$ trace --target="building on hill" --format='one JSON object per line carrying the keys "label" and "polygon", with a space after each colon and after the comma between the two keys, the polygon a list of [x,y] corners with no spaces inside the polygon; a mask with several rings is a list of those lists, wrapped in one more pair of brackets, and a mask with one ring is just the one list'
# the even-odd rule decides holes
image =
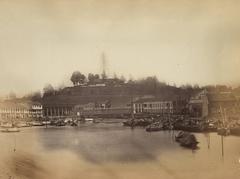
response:
{"label": "building on hill", "polygon": [[[97,109],[103,109],[106,104],[105,108],[109,110],[109,108],[125,108],[130,102],[132,97],[139,95],[134,94],[133,96],[129,87],[125,85],[121,86],[92,85],[94,86],[81,86],[69,87],[65,88],[54,95],[48,96],[44,96],[42,101],[44,113],[44,117],[54,118],[74,116],[74,110],[76,106],[80,106],[87,105],[94,102],[94,108]],[[103,107],[99,108],[99,105],[101,106]]]}
{"label": "building on hill", "polygon": [[[50,96],[44,96],[42,101],[44,113],[44,116],[51,118],[67,117],[76,115],[76,109],[81,110],[81,114],[89,114],[98,111],[97,114],[103,113],[107,112],[109,116],[112,111],[114,114],[119,113],[119,114],[124,113],[124,114],[128,113],[128,116],[132,111],[132,102],[143,97],[143,96],[150,95],[154,98],[160,99],[161,97],[165,101],[169,101],[169,100],[173,102],[173,113],[181,113],[185,110],[186,106],[186,96],[178,94],[179,90],[181,93],[181,90],[176,88],[171,87],[167,87],[161,88],[157,93],[156,91],[152,92],[147,91],[138,85],[124,84],[122,85],[108,85],[100,86],[94,85],[69,87],[65,88]],[[85,110],[91,103],[94,107],[93,106],[94,110]],[[172,96],[177,96],[174,100]],[[104,103],[108,102],[108,104]]]}
{"label": "building on hill", "polygon": [[92,114],[94,115],[109,114],[110,116],[111,111],[115,111],[114,112],[115,115],[117,110],[120,114],[122,108],[125,114],[126,110],[130,111],[129,110],[129,105],[131,101],[131,96],[127,95],[92,95],[87,96],[73,95],[59,95],[57,96],[53,96],[43,100],[43,105],[44,113],[45,117],[54,118],[68,117],[76,115],[77,113],[81,113],[81,115],[86,115],[88,116]]}
{"label": "building on hill", "polygon": [[17,100],[10,100],[8,101],[4,101],[0,103],[0,119],[4,121],[7,120],[24,120],[41,119],[43,116],[42,105],[38,102],[25,101]]}

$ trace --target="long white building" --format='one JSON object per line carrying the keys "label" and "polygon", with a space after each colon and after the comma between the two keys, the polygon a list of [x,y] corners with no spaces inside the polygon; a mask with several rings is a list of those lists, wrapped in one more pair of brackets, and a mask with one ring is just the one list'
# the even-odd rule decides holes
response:
{"label": "long white building", "polygon": [[35,119],[39,119],[43,117],[43,109],[41,104],[37,102],[23,101],[3,101],[5,102],[0,102],[0,120],[13,120],[11,119],[18,120],[24,120]]}
{"label": "long white building", "polygon": [[152,99],[140,99],[142,100],[135,101],[133,105],[134,107],[134,113],[162,113],[164,114],[169,113],[173,113],[174,107],[174,103],[175,102],[166,100]]}

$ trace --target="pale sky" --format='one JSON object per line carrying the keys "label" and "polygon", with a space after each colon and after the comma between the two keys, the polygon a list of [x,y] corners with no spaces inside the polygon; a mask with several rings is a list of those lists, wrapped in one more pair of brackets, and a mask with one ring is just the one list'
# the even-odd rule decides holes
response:
{"label": "pale sky", "polygon": [[105,52],[109,74],[116,73],[127,77],[132,76],[136,79],[149,75],[155,75],[161,80],[166,82],[180,84],[187,83],[204,85],[209,84],[220,84],[225,83],[229,85],[240,84],[240,0],[234,0],[138,0],[9,0],[0,0],[0,81],[1,85],[0,94],[4,95],[12,91],[18,94],[23,94],[37,90],[41,90],[45,84],[50,83],[56,86],[62,84],[70,85],[69,79],[73,71],[77,70],[86,74],[90,72],[101,73],[100,61],[101,53]]}

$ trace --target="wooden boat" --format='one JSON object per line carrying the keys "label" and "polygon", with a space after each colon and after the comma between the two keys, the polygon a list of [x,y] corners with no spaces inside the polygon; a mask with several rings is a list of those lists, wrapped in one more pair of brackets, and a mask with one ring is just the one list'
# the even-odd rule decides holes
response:
{"label": "wooden boat", "polygon": [[220,127],[222,128],[218,128],[217,131],[218,135],[220,135],[225,136],[230,135],[230,129],[226,127]]}
{"label": "wooden boat", "polygon": [[147,119],[136,119],[132,120],[134,119],[130,119],[128,120],[123,122],[124,127],[125,126],[135,127],[139,126],[140,127],[145,127],[151,124],[151,121]]}
{"label": "wooden boat", "polygon": [[184,138],[187,134],[187,132],[181,131],[175,136],[175,141],[179,142],[180,140],[180,139]]}
{"label": "wooden boat", "polygon": [[86,118],[85,117],[84,122],[89,123],[93,123],[94,121],[94,119],[92,118]]}
{"label": "wooden boat", "polygon": [[233,135],[240,136],[240,127],[238,126],[239,127],[234,127],[230,128],[230,134]]}
{"label": "wooden boat", "polygon": [[34,121],[29,123],[31,124],[29,125],[34,126],[44,126],[44,124],[42,122]]}
{"label": "wooden boat", "polygon": [[192,149],[197,149],[197,144],[199,143],[196,138],[195,135],[192,134],[188,132],[180,131],[175,138],[176,142],[179,142],[181,146]]}
{"label": "wooden boat", "polygon": [[13,127],[13,124],[11,123],[7,123],[0,125],[0,127],[5,128],[9,128]]}
{"label": "wooden boat", "polygon": [[19,128],[30,127],[32,126],[28,123],[26,122],[20,122],[22,123],[17,123],[15,126]]}
{"label": "wooden boat", "polygon": [[15,127],[10,127],[12,128],[7,128],[1,129],[1,132],[5,132],[9,133],[14,132],[20,132],[20,130],[19,129]]}
{"label": "wooden boat", "polygon": [[65,124],[64,121],[58,121],[55,125],[59,127],[64,126],[66,126],[66,122]]}
{"label": "wooden boat", "polygon": [[123,125],[126,126],[132,127],[136,125],[136,122],[134,120],[130,119],[131,120],[127,120],[123,122]]}
{"label": "wooden boat", "polygon": [[71,122],[70,126],[74,126],[72,127],[77,126],[78,126],[77,122],[73,121],[74,122]]}
{"label": "wooden boat", "polygon": [[147,125],[146,131],[149,132],[154,132],[163,130],[163,124],[161,122],[158,122],[151,124],[148,126]]}
{"label": "wooden boat", "polygon": [[206,132],[217,132],[217,128],[216,125],[215,125],[211,123],[210,123],[208,124],[207,124],[204,130]]}
{"label": "wooden boat", "polygon": [[217,130],[218,135],[220,135],[225,136],[230,135],[230,131],[229,126],[227,122],[227,120],[226,109],[222,109],[221,105],[220,108],[220,112],[222,117],[221,124],[219,128]]}

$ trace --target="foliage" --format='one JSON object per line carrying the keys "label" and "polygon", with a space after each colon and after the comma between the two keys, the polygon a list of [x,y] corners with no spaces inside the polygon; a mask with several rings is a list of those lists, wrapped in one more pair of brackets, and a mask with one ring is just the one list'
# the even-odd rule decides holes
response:
{"label": "foliage", "polygon": [[43,89],[43,96],[49,96],[54,94],[55,92],[55,91],[52,85],[50,84],[49,84],[45,85],[45,87]]}
{"label": "foliage", "polygon": [[71,80],[74,86],[81,84],[83,84],[84,83],[86,78],[84,74],[83,74],[78,71],[75,71],[72,73]]}

